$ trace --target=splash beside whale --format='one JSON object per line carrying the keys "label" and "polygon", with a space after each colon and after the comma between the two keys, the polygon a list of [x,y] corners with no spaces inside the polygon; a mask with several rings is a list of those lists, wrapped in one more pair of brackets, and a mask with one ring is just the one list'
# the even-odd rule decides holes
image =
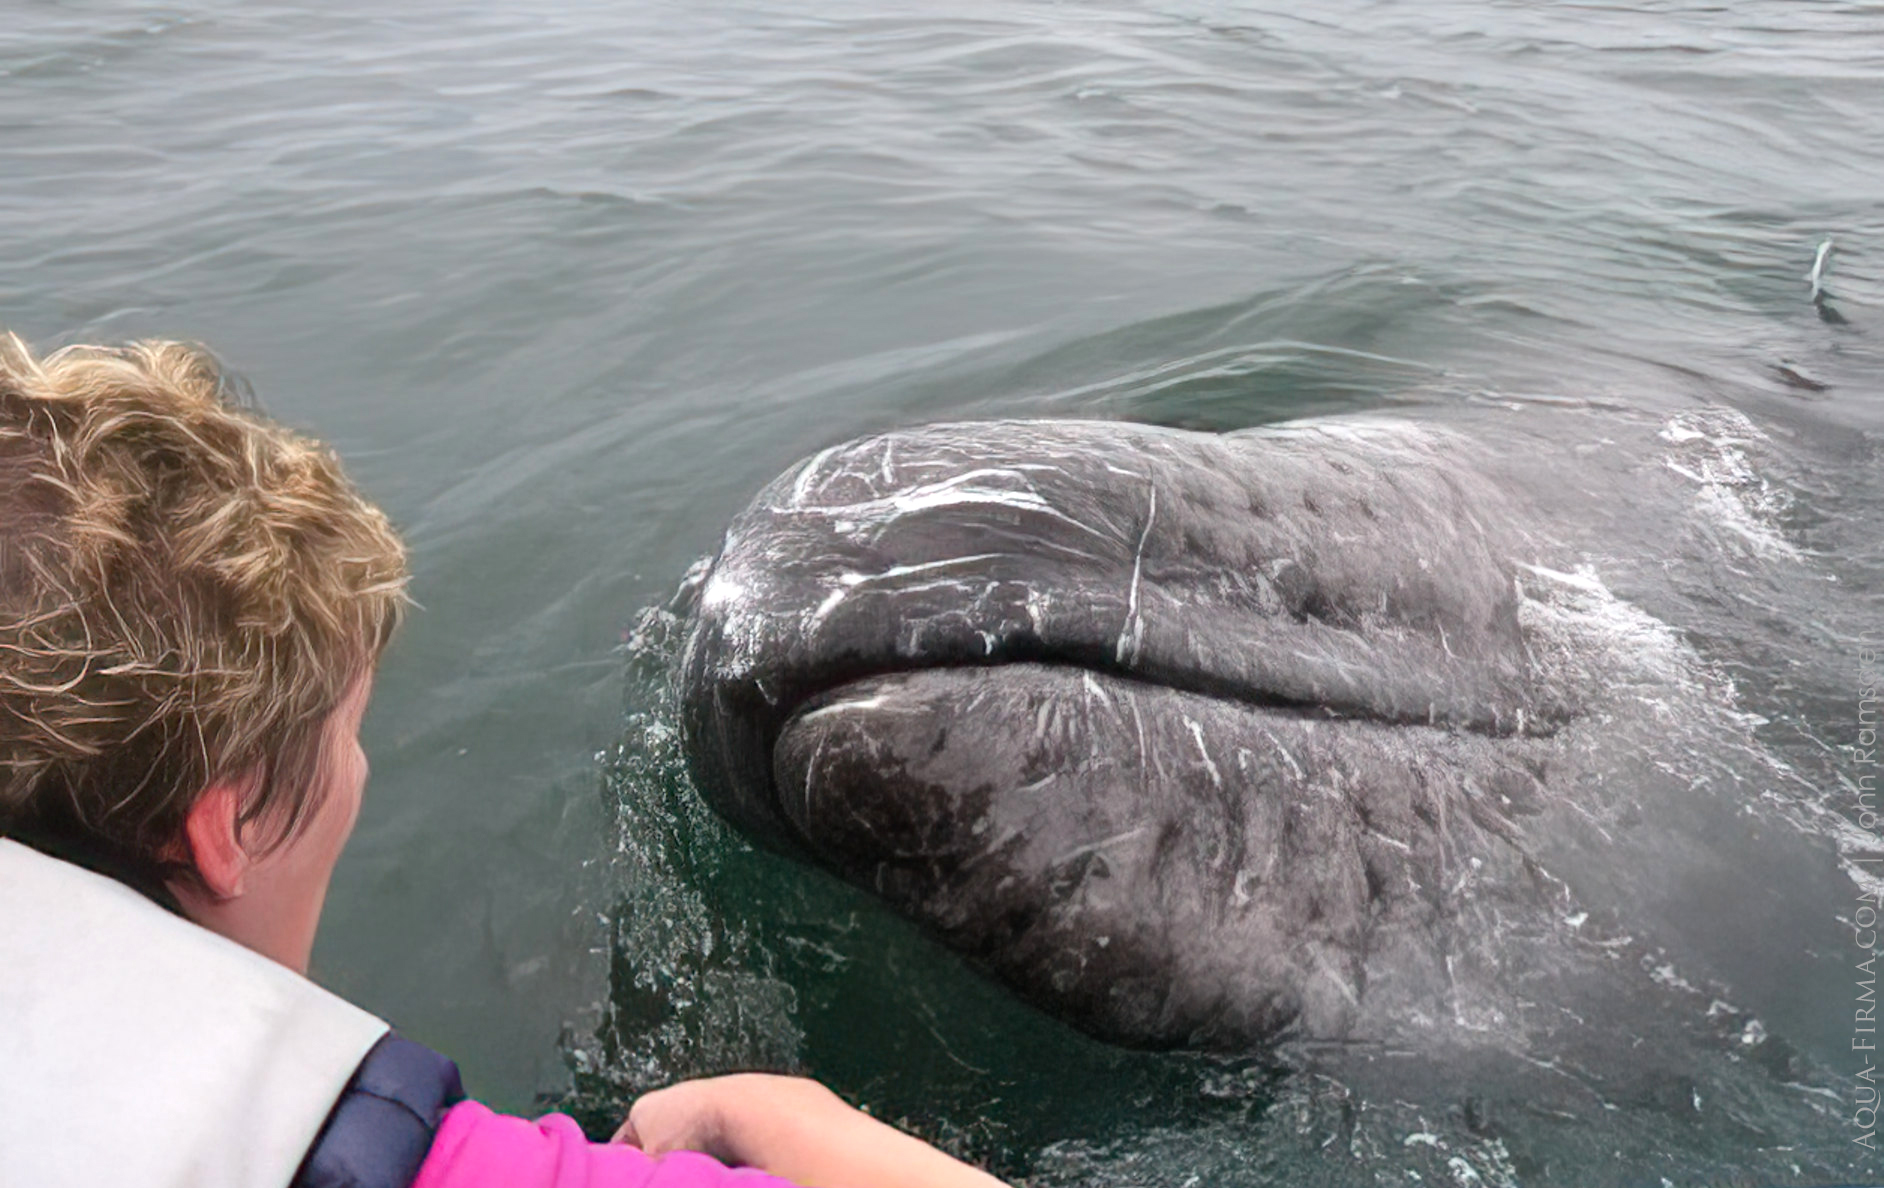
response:
{"label": "splash beside whale", "polygon": [[[1653,942],[1709,978],[1753,974],[1716,917],[1806,937],[1824,930],[1798,913],[1839,884],[1830,848],[1743,812],[1664,762],[1665,748],[1742,746],[1745,720],[1676,632],[1613,593],[1587,563],[1596,540],[1644,553],[1694,493],[1680,468],[1621,460],[1610,483],[1585,454],[1578,484],[1520,448],[1409,420],[1326,420],[1219,435],[1102,421],[955,423],[885,434],[828,449],[775,481],[737,518],[693,596],[694,626],[680,667],[683,720],[694,779],[715,808],[747,835],[866,887],[1040,1007],[1114,1043],[1238,1050],[1285,1040],[1393,1043],[1410,1035],[1503,1036],[1520,1045],[1555,1011],[1616,994],[1616,945]],[[1786,547],[1748,535],[1733,547]]]}

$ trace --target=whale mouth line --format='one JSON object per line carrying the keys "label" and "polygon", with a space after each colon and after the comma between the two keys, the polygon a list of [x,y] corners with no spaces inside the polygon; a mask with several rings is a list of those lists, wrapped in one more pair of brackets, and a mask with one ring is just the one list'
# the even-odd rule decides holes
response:
{"label": "whale mouth line", "polygon": [[758,690],[768,703],[772,725],[767,743],[768,752],[785,724],[832,706],[848,689],[866,683],[930,672],[986,673],[992,679],[1003,669],[1022,668],[1074,673],[1124,685],[1196,696],[1276,716],[1457,732],[1495,740],[1521,735],[1548,736],[1562,723],[1549,715],[1517,716],[1515,725],[1483,704],[1467,716],[1437,710],[1439,697],[1429,703],[1427,714],[1398,713],[1338,697],[1294,697],[1199,669],[1129,668],[1113,662],[1107,649],[1080,649],[1016,646],[1011,641],[1003,652],[981,660],[944,655],[928,661],[913,657],[903,664],[862,665],[833,674],[781,700]]}
{"label": "whale mouth line", "polygon": [[1327,701],[1297,699],[1274,693],[1256,692],[1234,682],[1207,678],[1180,682],[1110,665],[1093,665],[1066,658],[1015,656],[982,663],[944,662],[880,668],[849,674],[793,699],[789,705],[780,706],[775,735],[789,723],[802,722],[812,716],[841,707],[846,692],[862,685],[926,673],[983,673],[993,678],[1003,669],[1028,669],[1082,675],[1123,685],[1203,697],[1271,715],[1308,719],[1366,722],[1389,726],[1425,726],[1429,723],[1379,714],[1363,708],[1346,707]]}

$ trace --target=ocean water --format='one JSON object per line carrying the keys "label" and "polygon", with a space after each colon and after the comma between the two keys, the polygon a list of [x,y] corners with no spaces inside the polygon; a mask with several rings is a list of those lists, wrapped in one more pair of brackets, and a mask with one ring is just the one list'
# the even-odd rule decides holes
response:
{"label": "ocean water", "polygon": [[[1286,1097],[1272,1065],[1112,1052],[1026,1012],[855,893],[747,850],[706,816],[680,774],[660,670],[676,625],[653,612],[756,489],[804,454],[861,432],[946,417],[1080,414],[1222,429],[1322,413],[1588,401],[1659,408],[1728,404],[1787,435],[1849,446],[1809,459],[1798,519],[1837,543],[1849,598],[1876,606],[1875,440],[1884,429],[1884,8],[1869,3],[1143,3],[825,3],[69,3],[11,0],[0,36],[0,324],[41,345],[165,335],[210,343],[275,415],[329,439],[411,542],[419,612],[383,667],[365,738],[375,776],[315,954],[318,977],[459,1060],[475,1093],[504,1108],[564,1101],[597,1127],[636,1089],[675,1074],[757,1063],[805,1069],[1018,1177],[1183,1184],[1194,1176],[1403,1183],[1391,1152],[1356,1163],[1264,1162],[1252,1121]],[[1483,1182],[1563,1182],[1565,1161],[1520,1162],[1461,1152]],[[1805,276],[1830,238],[1820,301]],[[1774,686],[1786,655],[1756,664]]]}

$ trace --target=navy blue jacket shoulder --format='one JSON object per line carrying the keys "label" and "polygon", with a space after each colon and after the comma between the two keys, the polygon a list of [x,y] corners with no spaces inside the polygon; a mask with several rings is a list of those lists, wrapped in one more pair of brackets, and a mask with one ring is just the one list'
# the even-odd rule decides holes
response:
{"label": "navy blue jacket shoulder", "polygon": [[446,1110],[465,1098],[458,1069],[453,1062],[423,1046],[389,1032],[369,1051],[334,1107],[293,1181],[292,1188],[409,1188],[426,1157]]}

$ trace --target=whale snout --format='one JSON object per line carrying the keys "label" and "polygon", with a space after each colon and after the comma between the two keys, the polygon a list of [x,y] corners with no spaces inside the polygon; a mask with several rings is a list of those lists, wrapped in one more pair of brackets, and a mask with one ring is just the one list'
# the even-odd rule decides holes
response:
{"label": "whale snout", "polygon": [[1453,977],[1435,932],[1455,926],[1446,899],[1459,876],[1523,883],[1522,820],[1544,794],[1528,749],[1573,711],[1561,692],[1538,687],[1526,649],[1510,562],[1524,547],[1500,513],[1502,495],[1462,464],[1448,438],[1409,426],[1305,425],[1224,437],[1117,424],[1020,422],[929,427],[836,446],[778,479],[735,521],[699,592],[681,680],[690,763],[704,796],[742,831],[863,885],[1029,998],[1101,1037],[1137,1045],[1240,1046],[1292,1033],[1343,1038],[1367,1031],[1367,1000],[1427,1001]]}

